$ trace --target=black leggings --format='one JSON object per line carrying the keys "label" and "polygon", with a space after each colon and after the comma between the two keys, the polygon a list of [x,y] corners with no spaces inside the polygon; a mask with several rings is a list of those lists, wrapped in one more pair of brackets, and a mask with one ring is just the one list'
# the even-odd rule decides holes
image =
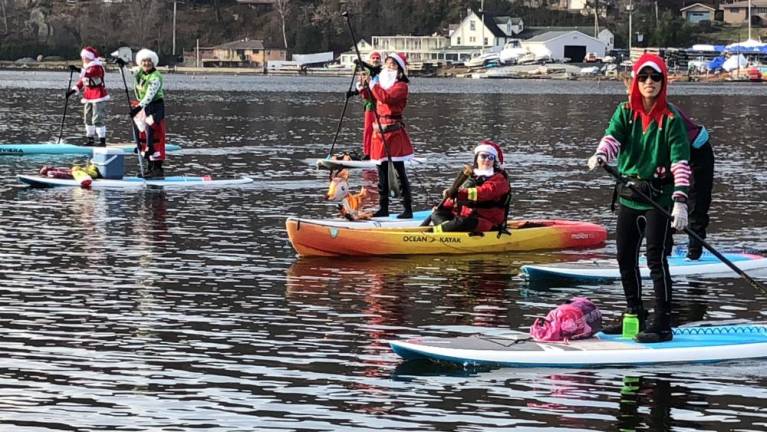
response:
{"label": "black leggings", "polygon": [[624,292],[629,310],[637,310],[642,308],[641,278],[638,266],[639,254],[643,238],[646,237],[646,251],[647,261],[654,287],[656,313],[660,312],[671,313],[672,288],[666,255],[667,239],[670,235],[670,220],[657,209],[643,210],[636,210],[620,204],[618,212],[616,231],[617,256]]}
{"label": "black leggings", "polygon": [[[712,201],[711,197],[712,193],[714,172],[714,157],[712,146],[708,142],[698,149],[692,148],[690,162],[692,173],[688,200],[689,222],[688,228],[704,239],[706,238],[706,230],[709,224],[709,209]],[[701,249],[703,245],[690,235],[688,249]]]}
{"label": "black leggings", "polygon": [[[386,161],[382,161],[377,167],[378,173],[378,183],[379,201],[383,208],[384,204],[388,207],[389,199],[388,168],[390,164]],[[403,203],[410,205],[412,200],[409,182],[405,169],[404,161],[393,161],[392,163],[399,179],[400,187],[400,192]]]}
{"label": "black leggings", "polygon": [[440,225],[443,232],[473,232],[477,227],[479,223],[478,218],[471,216],[466,218],[458,216],[448,209],[439,208],[432,213],[432,221],[435,226]]}

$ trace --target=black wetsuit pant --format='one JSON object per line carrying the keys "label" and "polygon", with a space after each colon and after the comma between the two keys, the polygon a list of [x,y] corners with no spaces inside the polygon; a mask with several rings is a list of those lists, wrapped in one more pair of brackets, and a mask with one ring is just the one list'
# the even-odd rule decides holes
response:
{"label": "black wetsuit pant", "polygon": [[471,216],[466,218],[457,216],[449,209],[439,208],[432,213],[432,221],[435,226],[440,225],[443,232],[473,232],[477,227],[479,223],[479,219]]}
{"label": "black wetsuit pant", "polygon": [[670,221],[666,216],[656,209],[644,210],[636,210],[619,204],[616,232],[617,255],[623,288],[629,310],[635,313],[642,309],[641,278],[638,266],[638,262],[642,241],[646,236],[646,249],[647,263],[650,270],[655,296],[655,307],[656,313],[670,313],[672,296],[671,289],[672,285],[668,265],[666,249],[668,246],[667,239],[670,235]]}
{"label": "black wetsuit pant", "polygon": [[[378,176],[378,182],[379,202],[380,208],[388,212],[389,202],[389,178],[388,174],[389,162],[383,161],[377,166]],[[400,192],[404,208],[411,208],[412,204],[412,198],[410,184],[405,169],[405,165],[404,161],[393,161],[392,164],[398,176],[400,185]]]}
{"label": "black wetsuit pant", "polygon": [[[699,149],[692,148],[691,152],[690,165],[692,173],[688,197],[689,229],[697,234],[704,239],[706,238],[706,230],[709,224],[709,211],[712,199],[711,198],[713,185],[714,169],[714,156],[711,144],[707,142]],[[703,245],[691,236],[689,238],[688,251],[699,253],[702,249]]]}

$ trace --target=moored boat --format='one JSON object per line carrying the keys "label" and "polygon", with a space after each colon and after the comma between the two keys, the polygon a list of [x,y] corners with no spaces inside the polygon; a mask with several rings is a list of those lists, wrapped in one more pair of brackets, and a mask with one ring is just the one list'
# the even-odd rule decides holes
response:
{"label": "moored boat", "polygon": [[430,227],[388,227],[361,229],[335,226],[294,218],[287,218],[286,225],[289,238],[295,250],[302,256],[334,256],[444,254],[460,254],[529,251],[533,250],[599,247],[603,245],[607,236],[606,227],[592,223],[562,220],[510,220],[508,226],[510,234],[499,234],[495,231],[477,234],[463,232],[433,233]]}

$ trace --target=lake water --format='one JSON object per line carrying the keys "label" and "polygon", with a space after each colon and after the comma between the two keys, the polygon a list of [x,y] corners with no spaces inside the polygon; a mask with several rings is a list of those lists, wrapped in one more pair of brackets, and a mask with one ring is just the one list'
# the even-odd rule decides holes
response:
{"label": "lake water", "polygon": [[[767,362],[749,361],[718,365],[584,370],[534,369],[469,370],[403,362],[389,350],[386,340],[423,335],[450,335],[496,327],[524,329],[561,301],[575,295],[588,295],[610,316],[624,307],[620,283],[597,285],[531,286],[518,276],[520,265],[614,255],[614,216],[609,210],[612,180],[602,173],[588,173],[585,165],[618,102],[626,97],[620,82],[414,79],[406,120],[418,154],[429,161],[411,174],[417,208],[431,207],[480,139],[491,137],[503,145],[514,193],[514,217],[579,219],[605,224],[611,233],[606,247],[597,250],[447,257],[301,259],[295,256],[284,229],[285,216],[331,217],[334,205],[323,200],[328,178],[303,160],[326,155],[338,123],[348,78],[171,75],[166,77],[169,139],[185,149],[169,159],[165,173],[254,177],[254,184],[230,189],[187,191],[95,191],[76,189],[37,190],[17,184],[15,174],[36,172],[45,163],[65,166],[84,161],[79,157],[0,157],[0,372],[0,429],[18,431],[139,431],[396,430],[400,431],[601,430],[757,431],[767,429]],[[719,249],[767,249],[767,220],[764,215],[767,183],[767,86],[756,84],[679,84],[672,85],[672,99],[709,128],[718,161],[709,241]],[[0,143],[52,142],[58,137],[67,73],[0,71]],[[676,322],[732,319],[765,320],[767,298],[740,278],[682,278],[675,282]],[[106,77],[113,97],[108,125],[111,141],[129,141],[125,95],[119,73]],[[337,149],[358,149],[362,110],[357,100],[350,104]],[[80,105],[65,120],[64,137],[70,142],[81,141]],[[375,185],[374,175],[353,174],[352,188]]]}

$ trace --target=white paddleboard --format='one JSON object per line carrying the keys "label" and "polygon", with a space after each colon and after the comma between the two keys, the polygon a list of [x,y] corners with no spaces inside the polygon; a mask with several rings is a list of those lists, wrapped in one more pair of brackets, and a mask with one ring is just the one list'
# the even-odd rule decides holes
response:
{"label": "white paddleboard", "polygon": [[673,328],[673,341],[644,344],[616,335],[597,334],[594,338],[566,342],[538,342],[519,336],[504,336],[476,335],[447,338],[426,337],[402,341],[389,341],[394,352],[406,359],[425,359],[468,366],[486,365],[508,367],[563,367],[584,368],[622,366],[636,366],[663,363],[695,363],[762,358],[767,358],[767,326],[762,323],[727,325],[701,324]]}
{"label": "white paddleboard", "polygon": [[[331,170],[338,170],[346,168],[355,169],[374,169],[377,165],[376,161],[366,160],[336,160],[327,158],[325,159],[308,159],[307,162],[313,165],[317,166],[317,168]],[[414,157],[409,159],[405,160],[405,165],[409,167],[414,167],[426,163],[426,159]]]}
{"label": "white paddleboard", "polygon": [[[621,279],[617,261],[613,260],[588,260],[537,265],[524,265],[520,269],[524,277],[530,280],[552,279],[556,280],[593,281]],[[735,274],[729,267],[709,252],[705,252],[697,261],[685,258],[686,250],[680,249],[668,257],[669,269],[672,276],[683,276],[721,274]],[[746,271],[767,268],[767,257],[755,254],[731,252],[721,253],[740,269]],[[650,278],[650,273],[645,257],[640,257],[640,273],[643,278]]]}
{"label": "white paddleboard", "polygon": [[[233,179],[212,179],[208,177],[176,176],[159,179],[144,179],[136,177],[125,177],[119,180],[115,179],[94,179],[89,187],[92,189],[136,189],[153,187],[160,188],[190,188],[201,187],[205,188],[235,186],[253,182],[252,178],[244,177]],[[67,179],[51,178],[39,176],[19,175],[17,177],[21,182],[34,187],[81,187],[81,183],[73,179]]]}

